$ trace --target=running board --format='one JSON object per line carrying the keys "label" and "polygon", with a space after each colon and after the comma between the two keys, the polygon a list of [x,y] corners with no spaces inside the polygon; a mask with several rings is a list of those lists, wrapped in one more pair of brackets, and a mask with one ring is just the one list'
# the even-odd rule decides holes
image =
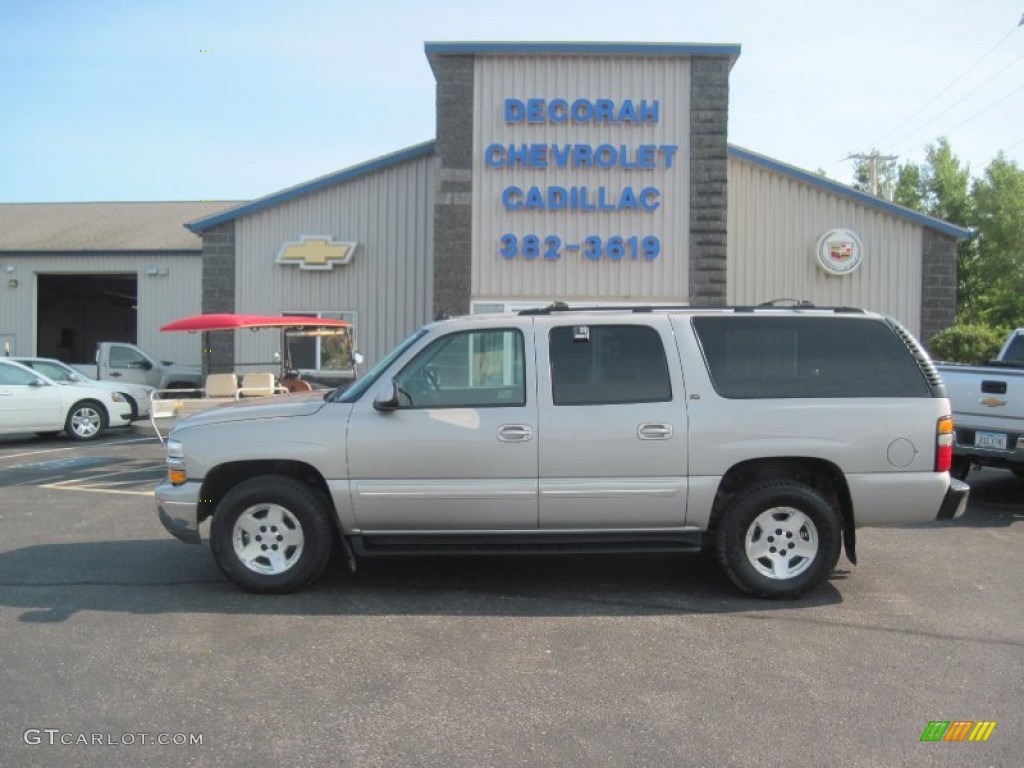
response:
{"label": "running board", "polygon": [[699,552],[702,548],[702,536],[701,532],[643,533],[625,533],[619,534],[595,533],[565,534],[435,534],[424,535],[396,534],[353,535],[348,539],[357,557],[371,557],[402,555],[485,555],[568,554],[667,552]]}

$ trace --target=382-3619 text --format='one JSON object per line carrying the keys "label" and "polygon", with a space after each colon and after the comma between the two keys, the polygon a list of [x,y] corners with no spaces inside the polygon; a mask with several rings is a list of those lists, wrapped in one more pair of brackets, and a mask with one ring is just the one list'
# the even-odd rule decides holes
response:
{"label": "382-3619 text", "polygon": [[595,235],[590,235],[577,242],[564,242],[561,237],[554,235],[543,236],[529,235],[520,237],[513,234],[504,234],[499,239],[499,254],[506,259],[511,260],[519,258],[534,260],[541,258],[548,260],[560,260],[564,254],[581,253],[587,260],[596,261],[604,259],[614,261],[630,260],[635,261],[643,260],[650,261],[657,259],[660,254],[661,246],[659,237],[650,235],[642,237],[636,236],[627,237],[615,236],[604,239]]}

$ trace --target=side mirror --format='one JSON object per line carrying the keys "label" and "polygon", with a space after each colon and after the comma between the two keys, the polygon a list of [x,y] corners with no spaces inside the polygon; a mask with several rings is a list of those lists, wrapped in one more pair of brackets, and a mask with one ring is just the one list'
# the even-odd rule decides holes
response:
{"label": "side mirror", "polygon": [[374,408],[379,411],[388,412],[395,410],[399,407],[399,393],[397,384],[392,380],[390,391],[379,394],[374,401]]}
{"label": "side mirror", "polygon": [[37,387],[39,388],[48,386],[47,382],[40,378],[36,378],[30,382],[29,386],[33,387]]}
{"label": "side mirror", "polygon": [[365,359],[361,352],[357,351],[353,353],[353,360],[355,365],[363,365]]}

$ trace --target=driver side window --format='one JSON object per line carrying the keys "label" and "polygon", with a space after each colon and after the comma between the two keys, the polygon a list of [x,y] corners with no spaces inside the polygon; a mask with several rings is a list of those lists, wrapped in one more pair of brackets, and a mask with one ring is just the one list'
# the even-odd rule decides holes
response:
{"label": "driver side window", "polygon": [[524,344],[522,335],[517,329],[454,332],[433,342],[415,357],[395,378],[401,408],[448,408],[524,406],[526,402]]}
{"label": "driver side window", "polygon": [[36,377],[30,372],[13,366],[3,365],[0,368],[0,384],[5,385],[22,385],[27,386],[36,381]]}
{"label": "driver side window", "polygon": [[135,351],[125,347],[111,347],[109,354],[109,364],[111,368],[134,369],[140,369],[145,367],[145,358]]}

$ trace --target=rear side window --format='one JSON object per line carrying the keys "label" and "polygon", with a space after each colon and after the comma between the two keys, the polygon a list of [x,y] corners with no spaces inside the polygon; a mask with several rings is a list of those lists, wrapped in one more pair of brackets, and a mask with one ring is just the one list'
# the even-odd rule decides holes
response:
{"label": "rear side window", "polygon": [[768,398],[929,397],[931,393],[926,380],[905,345],[884,322],[840,317],[794,317],[731,316],[694,318],[692,322],[703,350],[714,388],[722,397],[739,399]]}
{"label": "rear side window", "polygon": [[1024,363],[1024,335],[1015,335],[1007,347],[1003,357],[1004,362],[1008,362],[1016,364],[1020,364]]}
{"label": "rear side window", "polygon": [[590,325],[586,326],[562,326],[551,329],[549,337],[553,402],[557,405],[578,405],[671,401],[672,395],[664,346],[657,331],[650,327],[631,325]]}

